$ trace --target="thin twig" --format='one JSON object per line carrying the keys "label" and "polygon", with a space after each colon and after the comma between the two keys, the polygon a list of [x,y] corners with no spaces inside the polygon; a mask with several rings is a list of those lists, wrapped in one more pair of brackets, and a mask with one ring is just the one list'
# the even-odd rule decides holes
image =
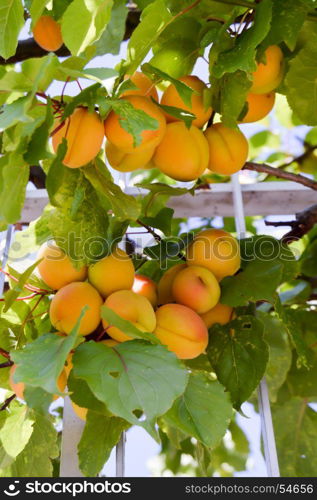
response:
{"label": "thin twig", "polygon": [[14,364],[13,361],[8,361],[0,364],[0,369],[3,368],[10,367]]}
{"label": "thin twig", "polygon": [[16,394],[13,394],[13,395],[6,399],[3,405],[1,406],[0,411],[3,411],[9,406],[12,401],[12,400],[16,398]]}
{"label": "thin twig", "polygon": [[317,190],[317,182],[314,181],[302,175],[298,174],[294,174],[266,164],[260,164],[252,162],[246,162],[243,168],[244,170],[248,170],[255,171],[263,173],[294,182],[301,184],[305,186],[314,190]]}
{"label": "thin twig", "polygon": [[278,221],[274,222],[270,221],[265,221],[265,224],[269,226],[273,226],[277,227],[281,226],[290,226],[291,230],[282,237],[282,241],[287,244],[300,239],[312,229],[317,222],[317,204],[316,204],[296,214],[296,219],[292,221]]}
{"label": "thin twig", "polygon": [[0,355],[10,360],[10,353],[4,349],[2,348],[0,348]]}

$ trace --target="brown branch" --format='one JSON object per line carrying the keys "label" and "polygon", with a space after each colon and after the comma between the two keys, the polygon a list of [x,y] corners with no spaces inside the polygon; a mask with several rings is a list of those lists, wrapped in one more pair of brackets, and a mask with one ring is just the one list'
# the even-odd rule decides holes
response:
{"label": "brown branch", "polygon": [[0,411],[4,411],[10,404],[12,400],[16,398],[16,396],[14,393],[13,395],[6,399],[4,403],[0,408]]}
{"label": "brown branch", "polygon": [[302,175],[298,174],[294,174],[266,164],[260,164],[252,162],[246,162],[243,168],[245,170],[249,170],[267,174],[276,177],[298,183],[303,185],[314,190],[317,190],[317,182],[310,179]]}
{"label": "brown branch", "polygon": [[282,241],[287,244],[300,239],[312,229],[317,222],[317,204],[316,204],[294,215],[297,218],[293,221],[285,221],[275,222],[265,221],[266,225],[278,227],[279,226],[290,226],[291,230],[282,237]]}
{"label": "brown branch", "polygon": [[9,360],[10,360],[10,356],[9,352],[2,348],[0,348],[0,355],[4,357]]}
{"label": "brown branch", "polygon": [[0,369],[3,368],[10,367],[14,364],[13,361],[8,361],[0,364]]}
{"label": "brown branch", "polygon": [[[152,235],[157,243],[159,243],[163,240],[162,239],[151,227],[144,223],[139,219],[137,219],[136,222],[143,227],[147,229],[148,233]],[[180,253],[178,253],[179,260],[180,259],[186,261],[186,259],[184,255]]]}

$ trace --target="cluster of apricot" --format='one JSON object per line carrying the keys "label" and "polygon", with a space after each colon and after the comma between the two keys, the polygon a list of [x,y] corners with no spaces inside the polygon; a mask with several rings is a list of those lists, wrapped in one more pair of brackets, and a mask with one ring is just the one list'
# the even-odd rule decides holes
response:
{"label": "cluster of apricot", "polygon": [[[232,308],[220,303],[220,290],[219,281],[225,277],[236,273],[240,266],[239,246],[237,240],[230,234],[222,230],[208,229],[197,234],[187,249],[186,262],[175,265],[167,270],[157,284],[148,277],[136,274],[131,258],[117,246],[110,254],[88,267],[76,269],[68,256],[54,244],[42,246],[39,253],[38,273],[46,284],[55,291],[50,304],[50,320],[56,330],[55,334],[64,336],[70,334],[82,312],[84,313],[79,325],[78,334],[85,336],[98,332],[93,338],[111,347],[118,343],[132,340],[128,333],[111,324],[101,317],[101,306],[104,304],[122,318],[129,321],[141,331],[150,332],[157,336],[164,345],[180,359],[193,359],[204,352],[208,343],[208,329],[215,323],[226,324],[232,317]],[[69,372],[72,366],[70,353],[67,363],[58,380],[58,387],[62,393],[65,389]],[[13,377],[16,366],[14,364],[11,370],[11,387],[19,397],[23,399],[24,383],[14,383]]]}
{"label": "cluster of apricot", "polygon": [[[189,75],[181,77],[180,81],[193,89],[191,104],[187,105],[179,94],[174,84],[170,84],[163,93],[160,102],[164,107],[158,107],[158,93],[152,81],[144,73],[136,72],[130,78],[136,88],[124,92],[121,97],[132,105],[136,110],[140,110],[157,121],[157,129],[142,130],[139,144],[135,145],[134,136],[122,126],[125,118],[113,110],[109,114],[103,123],[97,112],[90,113],[85,107],[77,108],[73,114],[57,127],[57,131],[53,135],[53,147],[56,152],[63,138],[67,138],[67,152],[63,161],[66,166],[73,168],[81,167],[93,159],[99,152],[105,135],[107,139],[106,154],[109,164],[118,171],[127,172],[142,168],[150,168],[155,167],[168,176],[179,181],[192,181],[201,176],[206,170],[225,175],[230,175],[240,170],[246,161],[248,154],[248,142],[243,133],[237,128],[228,128],[221,123],[209,124],[209,120],[213,112],[210,106],[205,107],[204,96],[207,86],[197,76]],[[265,52],[265,62],[259,62],[253,76],[253,84],[247,98],[248,111],[241,122],[245,123],[259,120],[268,114],[274,105],[275,95],[273,91],[279,84],[283,74],[282,67],[283,57],[279,46],[270,46]],[[189,129],[181,119],[171,115],[171,107],[190,112],[195,116]]]}

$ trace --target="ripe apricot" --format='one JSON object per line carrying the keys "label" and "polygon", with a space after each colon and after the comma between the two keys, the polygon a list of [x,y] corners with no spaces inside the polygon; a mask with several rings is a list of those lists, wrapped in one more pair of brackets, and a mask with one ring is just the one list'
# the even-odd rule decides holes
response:
{"label": "ripe apricot", "polygon": [[51,51],[55,52],[63,45],[63,41],[62,36],[60,25],[51,17],[46,15],[42,15],[35,24],[33,28],[33,35],[36,42],[42,48],[47,51]]}
{"label": "ripe apricot", "polygon": [[79,281],[84,281],[87,277],[87,268],[83,267],[79,270],[74,267],[70,258],[54,243],[50,242],[51,243],[44,243],[39,250],[37,258],[42,259],[37,268],[42,279],[48,286],[54,290],[57,290],[72,282]]}
{"label": "ripe apricot", "polygon": [[248,110],[246,114],[241,121],[243,123],[249,123],[258,121],[262,119],[270,113],[273,108],[275,101],[275,95],[274,91],[269,93],[261,94],[255,94],[249,93],[247,97]]}
{"label": "ripe apricot", "polygon": [[188,130],[183,122],[177,122],[169,123],[166,128],[166,132],[161,142],[156,149],[153,158],[154,164],[165,174],[176,180],[183,181],[191,181],[197,179],[204,171],[208,165],[209,157],[209,150],[207,141],[202,131],[193,125]]}
{"label": "ripe apricot", "polygon": [[86,421],[87,414],[88,410],[89,409],[85,408],[79,406],[75,403],[72,400],[71,404],[75,414],[77,415],[77,417],[84,421]]}
{"label": "ripe apricot", "polygon": [[188,266],[177,274],[173,282],[172,289],[173,296],[175,297],[176,302],[184,305],[192,309],[199,314],[205,313],[216,305],[220,297],[220,288],[217,280],[211,271],[203,267],[202,266]]}
{"label": "ripe apricot", "polygon": [[217,305],[205,313],[200,315],[207,328],[213,327],[212,326],[217,323],[223,325],[227,323],[232,319],[233,313],[233,308],[225,304],[218,303]]}
{"label": "ripe apricot", "polygon": [[173,282],[175,278],[179,272],[187,267],[186,263],[181,263],[174,266],[167,270],[161,278],[158,284],[158,304],[161,305],[173,302],[175,301],[172,290]]}
{"label": "ripe apricot", "polygon": [[128,95],[139,95],[147,97],[151,97],[157,101],[158,101],[158,94],[154,83],[142,72],[137,71],[131,76],[126,75],[125,79],[129,78],[132,82],[137,88],[132,90],[127,90],[121,94],[121,98]]}
{"label": "ripe apricot", "polygon": [[154,332],[161,342],[180,359],[192,359],[198,356],[204,352],[208,343],[208,331],[200,316],[191,309],[183,305],[177,304],[167,304],[160,307],[156,312],[157,325]]}
{"label": "ripe apricot", "polygon": [[[171,106],[183,109],[195,115],[196,117],[191,124],[200,128],[208,121],[212,113],[211,107],[204,107],[203,92],[207,88],[204,82],[196,76],[188,75],[178,79],[198,93],[193,93],[191,99],[191,105],[189,106],[183,101],[176,88],[173,84],[169,85],[162,96],[161,103],[163,105]],[[166,113],[165,114],[167,122],[173,122],[178,119]]]}
{"label": "ripe apricot", "polygon": [[248,142],[243,133],[238,129],[233,129],[226,127],[221,123],[216,123],[206,129],[204,133],[209,145],[209,161],[208,168],[213,172],[224,175],[230,175],[240,170],[247,160],[249,147]]}
{"label": "ripe apricot", "polygon": [[99,152],[104,138],[104,131],[102,122],[99,116],[96,112],[89,112],[87,108],[82,107],[78,107],[65,121],[61,128],[57,129],[58,123],[54,125],[55,132],[52,137],[52,144],[54,152],[57,152],[58,147],[62,142],[64,138],[67,140],[67,147],[66,154],[63,160],[64,165],[71,168],[76,168],[84,166],[95,158]]}
{"label": "ripe apricot", "polygon": [[[129,290],[121,290],[116,292],[115,292],[108,297],[105,302],[105,306],[111,309],[121,317],[124,319],[129,321],[135,325],[140,331],[153,332],[156,325],[156,320],[154,311],[152,306],[148,299]],[[116,327],[112,326],[109,327],[109,323],[103,318],[103,326],[107,329],[107,333],[110,337],[119,342],[127,341],[132,339],[127,334]]]}
{"label": "ripe apricot", "polygon": [[158,302],[157,290],[157,286],[155,282],[148,277],[143,275],[136,274],[134,278],[133,286],[132,287],[132,291],[140,295],[145,297],[149,300],[153,307],[156,307]]}
{"label": "ripe apricot", "polygon": [[162,112],[151,100],[146,97],[135,95],[128,95],[122,99],[128,101],[136,110],[140,110],[157,121],[157,128],[152,130],[143,130],[141,134],[141,143],[137,146],[135,146],[133,136],[122,127],[120,121],[126,119],[113,111],[110,112],[104,123],[105,134],[108,140],[116,147],[126,152],[130,153],[156,147],[162,139],[165,132],[166,124],[165,118]]}
{"label": "ripe apricot", "polygon": [[217,229],[208,229],[202,231],[197,234],[187,249],[187,264],[190,266],[200,266],[205,267],[211,271],[219,281],[226,276],[234,275],[240,267],[240,251],[238,241],[229,233],[223,230]]}
{"label": "ripe apricot", "polygon": [[117,247],[116,247],[110,255],[103,258],[90,266],[88,270],[88,277],[89,281],[99,292],[104,298],[116,291],[121,290],[128,290],[132,288],[134,279],[134,272],[135,274],[133,263],[127,253]]}
{"label": "ripe apricot", "polygon": [[95,330],[99,324],[101,319],[101,314],[100,309],[103,303],[101,297],[95,288],[88,283],[84,282],[75,282],[65,286],[58,291],[51,301],[50,310],[50,319],[54,327],[65,333],[69,334],[74,327],[78,319],[83,308],[88,305],[88,307],[81,321],[78,332],[79,335],[87,335]]}
{"label": "ripe apricot", "polygon": [[283,77],[283,54],[280,48],[276,45],[272,45],[267,48],[264,55],[265,62],[261,62],[257,64],[257,69],[252,75],[253,79],[253,83],[250,92],[254,94],[262,94],[270,92],[278,87]]}
{"label": "ripe apricot", "polygon": [[107,141],[105,150],[108,161],[112,168],[118,171],[123,172],[129,172],[134,171],[140,168],[146,168],[152,157],[154,153],[155,148],[150,148],[136,152],[128,153],[118,148],[108,141]]}

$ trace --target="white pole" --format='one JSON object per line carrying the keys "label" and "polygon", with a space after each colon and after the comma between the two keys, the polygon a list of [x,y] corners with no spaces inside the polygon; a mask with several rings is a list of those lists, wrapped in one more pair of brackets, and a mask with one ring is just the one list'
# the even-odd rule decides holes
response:
{"label": "white pole", "polygon": [[78,461],[77,446],[80,440],[85,423],[85,422],[77,417],[73,410],[70,398],[67,395],[64,399],[63,426],[61,448],[60,473],[60,477],[84,477],[78,466]]}
{"label": "white pole", "polygon": [[[261,426],[267,472],[269,477],[280,477],[278,460],[271,412],[267,384],[264,376],[258,388],[259,409],[261,420]],[[244,211],[242,192],[238,172],[231,177],[236,230],[239,238],[245,237],[246,233],[246,229]]]}
{"label": "white pole", "polygon": [[[13,237],[14,233],[14,227],[13,225],[9,225],[5,234],[5,244],[2,257],[1,264],[1,268],[4,269],[8,260],[9,252]],[[0,295],[2,295],[4,289],[5,279],[5,274],[1,272],[0,273]]]}

